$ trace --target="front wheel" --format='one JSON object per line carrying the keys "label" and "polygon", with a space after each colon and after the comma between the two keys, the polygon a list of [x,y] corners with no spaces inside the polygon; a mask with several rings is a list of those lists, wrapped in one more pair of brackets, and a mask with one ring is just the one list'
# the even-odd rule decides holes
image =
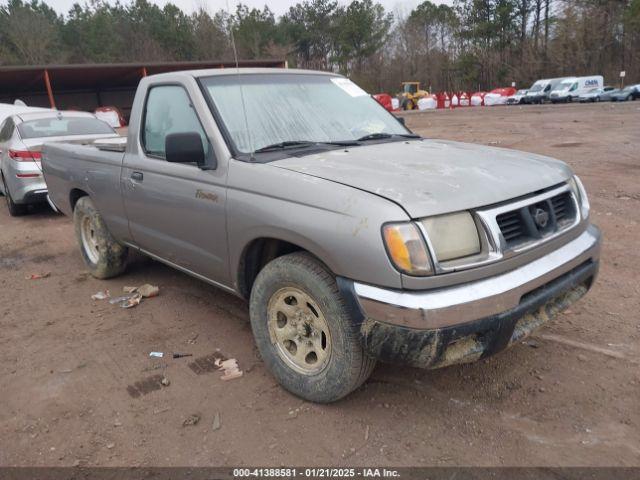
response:
{"label": "front wheel", "polygon": [[116,241],[108,230],[102,218],[89,197],[85,196],[79,199],[75,206],[73,215],[76,237],[78,241],[84,261],[92,276],[101,279],[107,279],[123,273],[126,268],[128,249]]}
{"label": "front wheel", "polygon": [[268,264],[259,274],[252,289],[250,301],[250,315],[252,328],[256,343],[267,368],[284,388],[296,395],[310,401],[324,403],[333,402],[345,396],[360,386],[370,375],[375,365],[375,360],[366,354],[360,342],[359,327],[351,316],[337,286],[335,278],[323,264],[307,253],[297,252],[277,258]]}

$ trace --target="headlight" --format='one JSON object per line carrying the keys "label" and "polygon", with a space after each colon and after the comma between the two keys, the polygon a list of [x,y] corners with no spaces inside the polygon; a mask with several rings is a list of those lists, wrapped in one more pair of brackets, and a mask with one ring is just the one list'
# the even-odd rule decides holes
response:
{"label": "headlight", "polygon": [[568,183],[574,194],[577,200],[581,210],[581,214],[583,219],[588,218],[590,209],[590,206],[586,191],[581,181],[577,175],[574,175],[568,182]]}
{"label": "headlight", "polygon": [[465,211],[456,213],[432,217],[423,219],[422,223],[427,231],[428,237],[437,260],[441,262],[480,253],[481,247],[480,240],[476,225],[470,213]]}
{"label": "headlight", "polygon": [[399,223],[397,224],[388,224],[383,227],[383,237],[386,248],[390,258],[397,269],[404,273],[419,276],[424,276],[433,273],[427,249],[424,241],[416,225],[412,223]]}

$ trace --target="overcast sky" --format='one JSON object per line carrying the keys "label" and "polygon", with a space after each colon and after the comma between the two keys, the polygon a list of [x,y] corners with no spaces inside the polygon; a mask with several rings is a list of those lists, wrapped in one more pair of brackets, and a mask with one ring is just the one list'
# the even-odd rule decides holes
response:
{"label": "overcast sky", "polygon": [[[227,0],[173,0],[172,2],[186,12],[190,13],[201,5],[206,7],[210,11],[214,12],[218,10],[227,8]],[[276,15],[280,15],[286,12],[289,7],[297,3],[302,0],[266,0],[243,0],[243,2],[251,7],[264,8],[265,2]],[[417,5],[422,2],[418,0],[378,0],[387,10],[395,13],[398,11],[408,13]],[[84,4],[85,0],[43,0],[49,5],[60,13],[66,14],[70,8],[75,3]],[[170,0],[150,0],[151,2],[162,6]],[[431,0],[437,4],[443,3],[452,4],[453,0]],[[232,11],[234,10],[238,0],[229,0],[228,2]],[[345,0],[338,0],[342,4],[350,3]],[[0,0],[0,4],[6,4],[6,0]],[[127,0],[121,1],[127,4]]]}

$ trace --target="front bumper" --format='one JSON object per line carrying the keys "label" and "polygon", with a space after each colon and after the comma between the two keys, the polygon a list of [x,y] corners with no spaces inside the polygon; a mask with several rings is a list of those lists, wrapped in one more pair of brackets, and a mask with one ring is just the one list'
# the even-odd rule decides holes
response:
{"label": "front bumper", "polygon": [[473,361],[497,352],[524,337],[584,295],[592,285],[598,271],[601,235],[597,227],[590,225],[581,235],[556,250],[525,265],[500,275],[456,286],[420,292],[390,290],[357,283],[341,288],[352,293],[352,304],[361,318],[361,333],[364,346],[370,354],[382,360],[432,368]]}

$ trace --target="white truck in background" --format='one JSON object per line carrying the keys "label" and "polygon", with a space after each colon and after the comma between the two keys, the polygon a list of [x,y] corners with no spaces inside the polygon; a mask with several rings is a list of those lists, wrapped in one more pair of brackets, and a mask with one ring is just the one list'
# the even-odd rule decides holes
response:
{"label": "white truck in background", "polygon": [[558,77],[560,78],[544,79],[537,80],[528,90],[526,94],[523,98],[523,103],[530,104],[541,104],[550,99],[550,93],[562,82],[570,78],[576,78],[574,77]]}
{"label": "white truck in background", "polygon": [[571,102],[578,99],[578,97],[593,88],[603,88],[604,83],[603,76],[599,75],[594,76],[572,77],[566,79],[559,83],[556,87],[552,89],[548,99],[553,103],[564,102]]}

